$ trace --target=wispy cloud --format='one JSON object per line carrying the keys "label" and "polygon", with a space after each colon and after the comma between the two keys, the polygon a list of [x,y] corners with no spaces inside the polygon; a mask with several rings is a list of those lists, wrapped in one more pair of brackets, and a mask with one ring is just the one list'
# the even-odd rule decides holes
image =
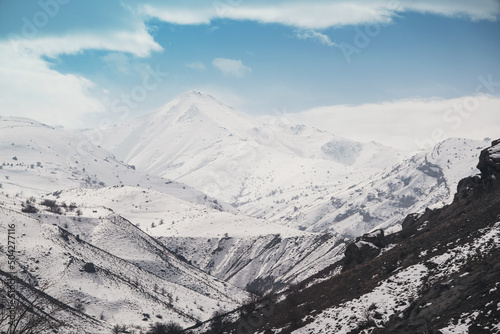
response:
{"label": "wispy cloud", "polygon": [[[500,124],[500,98],[489,95],[478,95],[450,99],[434,98],[417,98],[398,100],[387,102],[358,105],[338,105],[321,107],[297,113],[291,114],[295,122],[308,124],[335,134],[362,141],[376,140],[385,144],[411,150],[417,150],[426,143],[432,141],[436,143],[450,137],[460,137],[480,139],[489,136],[494,137],[498,136],[498,124]],[[478,103],[477,108],[467,107],[473,100]]]}
{"label": "wispy cloud", "polygon": [[205,70],[206,68],[206,67],[204,63],[200,61],[194,61],[196,62],[186,63],[186,65],[187,67],[192,69],[199,70]]}
{"label": "wispy cloud", "polygon": [[109,67],[114,69],[116,71],[125,74],[131,74],[131,71],[129,59],[127,55],[123,53],[119,53],[113,52],[106,55],[101,58]]}
{"label": "wispy cloud", "polygon": [[80,122],[85,114],[106,111],[103,103],[94,97],[95,84],[90,80],[80,75],[64,74],[52,69],[45,57],[56,58],[63,54],[76,54],[85,50],[104,50],[113,52],[103,58],[104,61],[115,66],[117,70],[125,73],[129,72],[128,57],[123,52],[132,54],[138,57],[147,57],[154,51],[159,51],[163,48],[156,43],[143,24],[139,24],[135,30],[110,30],[99,33],[78,32],[55,35],[42,35],[31,38],[27,38],[20,35],[12,36],[6,40],[0,41],[0,90],[2,94],[0,101],[0,108],[4,114],[16,115],[38,119],[42,119],[48,124],[71,126],[81,126]]}
{"label": "wispy cloud", "polygon": [[22,37],[11,39],[2,43],[18,50],[23,50],[27,53],[42,55],[50,57],[56,57],[62,54],[75,54],[85,50],[105,50],[129,53],[139,57],[147,57],[154,51],[164,50],[152,37],[144,26],[136,30],[120,30],[104,32],[100,34],[90,34],[81,32],[70,34],[46,36],[33,39],[27,39]]}
{"label": "wispy cloud", "polygon": [[318,42],[324,45],[331,47],[338,46],[333,42],[332,42],[328,36],[324,34],[317,32],[313,30],[308,30],[306,31],[300,31],[296,32],[295,36],[299,39],[304,40],[313,40]]}
{"label": "wispy cloud", "polygon": [[496,0],[478,0],[474,1],[460,0],[442,0],[438,2],[434,0],[421,0],[417,1],[407,0],[392,1],[382,0],[345,0],[328,2],[316,0],[309,1],[299,0],[276,1],[272,3],[268,1],[256,0],[249,4],[248,2],[225,6],[223,11],[209,2],[205,4],[201,3],[194,8],[185,2],[175,1],[160,5],[153,5],[149,4],[141,6],[141,12],[145,15],[176,24],[208,24],[215,19],[250,20],[265,23],[276,23],[304,29],[322,29],[337,26],[354,25],[391,22],[394,17],[405,12],[414,12],[427,13],[451,17],[462,17],[472,20],[498,20],[500,15],[500,2]]}
{"label": "wispy cloud", "polygon": [[251,72],[251,68],[244,65],[241,60],[236,60],[224,58],[215,58],[213,61],[213,65],[223,73],[224,75],[238,77],[243,77]]}

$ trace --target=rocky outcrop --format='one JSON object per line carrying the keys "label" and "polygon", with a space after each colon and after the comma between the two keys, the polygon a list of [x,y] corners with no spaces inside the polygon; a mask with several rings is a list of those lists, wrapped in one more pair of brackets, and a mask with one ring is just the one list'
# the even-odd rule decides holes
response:
{"label": "rocky outcrop", "polygon": [[477,167],[481,172],[481,178],[484,180],[497,179],[500,174],[500,139],[499,139],[492,142],[492,146],[483,150],[480,155],[479,162]]}
{"label": "rocky outcrop", "polygon": [[457,192],[455,195],[455,200],[469,198],[482,191],[483,189],[490,188],[499,181],[500,175],[500,139],[493,141],[491,147],[482,150],[479,158],[479,162],[477,166],[481,173],[478,175],[471,177],[462,179],[458,184],[457,188]]}
{"label": "rocky outcrop", "polygon": [[354,242],[348,245],[345,251],[344,270],[358,264],[360,264],[379,255],[381,251],[381,249],[387,245],[383,230],[378,230],[368,233],[360,237],[356,238]]}

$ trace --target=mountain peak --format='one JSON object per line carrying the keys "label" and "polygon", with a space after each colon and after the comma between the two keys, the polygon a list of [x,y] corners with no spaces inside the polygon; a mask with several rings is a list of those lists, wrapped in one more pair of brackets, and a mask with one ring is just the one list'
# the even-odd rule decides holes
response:
{"label": "mountain peak", "polygon": [[[204,104],[224,105],[224,104],[211,95],[200,91],[192,90],[186,92],[179,95],[171,102],[176,104],[185,103],[193,105]],[[171,103],[167,104],[168,105]]]}
{"label": "mountain peak", "polygon": [[189,132],[198,132],[193,127],[198,128],[203,125],[203,131],[209,131],[206,129],[210,128],[215,131],[217,129],[224,129],[242,134],[251,128],[260,125],[251,117],[244,113],[228,105],[221,102],[214,97],[206,93],[199,91],[188,91],[178,96],[173,100],[162,107],[156,112],[147,116],[151,125],[155,127],[158,124],[164,124],[161,126],[162,130],[167,123],[169,126],[182,124],[191,126]]}
{"label": "mountain peak", "polygon": [[207,93],[201,92],[203,91],[192,90],[190,91],[188,91],[180,95],[179,96],[183,98],[207,98],[211,99],[216,100],[213,96]]}

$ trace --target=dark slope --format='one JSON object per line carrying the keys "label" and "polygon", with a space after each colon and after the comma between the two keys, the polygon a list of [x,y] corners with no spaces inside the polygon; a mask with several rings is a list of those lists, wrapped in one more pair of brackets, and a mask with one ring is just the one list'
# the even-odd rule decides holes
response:
{"label": "dark slope", "polygon": [[[461,326],[471,333],[497,333],[500,320],[500,244],[500,170],[500,140],[496,140],[489,149],[482,150],[478,166],[482,175],[464,179],[459,184],[453,203],[440,209],[428,210],[422,215],[409,215],[404,222],[402,231],[394,235],[373,234],[358,238],[346,249],[346,257],[313,280],[308,280],[286,292],[284,300],[267,304],[259,311],[259,304],[252,305],[258,310],[241,317],[238,321],[226,325],[224,331],[232,333],[290,333],[297,329],[297,333],[440,333],[439,329]],[[330,329],[326,329],[317,322],[318,318],[325,318],[324,310],[346,307],[378,287],[393,281],[396,276],[415,267],[426,268],[415,296],[398,301],[401,307],[393,312],[381,311],[383,305],[371,305],[361,318],[355,315],[356,310],[352,308],[353,315],[350,320],[329,318]],[[342,265],[343,271],[333,277],[330,273]],[[401,296],[407,290],[402,285]]]}

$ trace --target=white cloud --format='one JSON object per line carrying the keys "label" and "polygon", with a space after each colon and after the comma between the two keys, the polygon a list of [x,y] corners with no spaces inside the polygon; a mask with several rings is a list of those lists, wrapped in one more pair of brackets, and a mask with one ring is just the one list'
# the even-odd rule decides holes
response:
{"label": "white cloud", "polygon": [[125,74],[131,74],[131,68],[129,59],[126,54],[113,52],[114,53],[109,53],[109,54],[102,57],[102,59],[108,66],[112,68],[118,72]]}
{"label": "white cloud", "polygon": [[[43,57],[55,58],[62,54],[74,54],[89,49],[95,49],[122,52],[127,52],[139,57],[149,56],[152,51],[162,50],[161,46],[156,43],[142,23],[135,31],[110,31],[97,34],[83,33],[77,33],[58,36],[43,36],[29,39],[18,36],[0,43],[0,109],[3,115],[14,115],[32,118],[54,125],[61,125],[73,127],[81,125],[82,116],[86,114],[105,111],[104,105],[91,94],[95,83],[79,75],[63,74],[51,69],[49,64]],[[109,63],[113,61],[120,71],[127,71],[127,57],[118,53],[112,53],[103,59]]]}
{"label": "white cloud", "polygon": [[229,76],[242,77],[251,72],[251,68],[244,65],[241,60],[237,60],[222,58],[215,58],[213,61],[213,65],[218,69],[225,75]]}
{"label": "white cloud", "polygon": [[21,37],[16,39],[10,39],[7,43],[3,43],[15,49],[29,53],[33,53],[50,57],[56,57],[62,54],[75,54],[83,50],[93,49],[96,50],[107,50],[121,52],[127,52],[139,57],[146,57],[150,55],[152,51],[161,51],[162,47],[154,41],[153,37],[148,32],[146,28],[142,24],[137,30],[129,31],[113,31],[96,34],[77,33],[58,36],[41,37],[33,39],[26,39]]}
{"label": "white cloud", "polygon": [[417,150],[450,137],[461,137],[479,139],[486,137],[495,138],[499,136],[500,112],[500,98],[489,95],[480,95],[476,96],[467,96],[451,99],[423,99],[419,98],[400,100],[382,103],[357,105],[338,105],[321,107],[294,114],[286,114],[293,117],[292,121],[308,124],[333,133],[337,135],[362,141],[368,141],[375,140],[387,145],[412,150]]}
{"label": "white cloud", "polygon": [[164,6],[156,6],[147,4],[140,7],[140,12],[144,15],[161,19],[163,21],[182,25],[205,24],[209,24],[215,15],[215,12],[211,6],[205,7],[202,5],[195,9],[191,8],[189,4],[184,8],[182,8],[182,4],[174,4],[175,7]]}
{"label": "white cloud", "polygon": [[142,14],[176,24],[208,24],[215,19],[250,20],[265,23],[277,23],[300,28],[311,29],[323,29],[328,27],[390,22],[398,14],[410,11],[414,12],[427,13],[452,17],[463,17],[473,20],[498,20],[500,13],[500,2],[496,0],[478,0],[474,1],[464,0],[422,0],[418,1],[410,0],[389,1],[385,0],[345,0],[328,2],[316,0],[311,1],[299,0],[292,0],[273,2],[256,0],[251,2],[237,2],[232,5],[228,2],[200,2],[194,7],[184,2],[175,1],[160,5],[145,5],[141,7]]}
{"label": "white cloud", "polygon": [[197,70],[202,70],[206,69],[206,67],[203,62],[199,61],[194,61],[196,62],[186,63],[186,67]]}
{"label": "white cloud", "polygon": [[37,55],[21,53],[5,45],[0,45],[0,107],[3,115],[11,115],[22,116],[39,120],[52,125],[79,126],[82,115],[91,112],[104,112],[104,106],[98,101],[90,96],[89,91],[94,87],[92,82],[78,75],[62,74],[50,68],[47,62],[40,59]]}
{"label": "white cloud", "polygon": [[313,30],[308,30],[306,31],[302,31],[296,32],[295,36],[299,39],[303,40],[307,40],[309,39],[317,41],[324,45],[332,47],[337,45],[333,43],[327,35],[317,32]]}

